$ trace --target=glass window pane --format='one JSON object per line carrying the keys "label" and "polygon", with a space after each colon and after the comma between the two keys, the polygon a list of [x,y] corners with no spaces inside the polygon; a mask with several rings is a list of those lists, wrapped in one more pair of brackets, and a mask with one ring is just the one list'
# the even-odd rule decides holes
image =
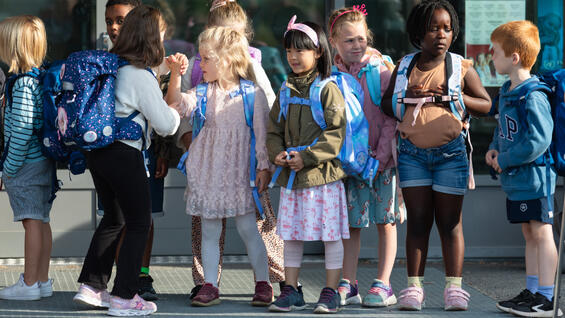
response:
{"label": "glass window pane", "polygon": [[[281,43],[284,32],[291,17],[296,14],[298,21],[312,21],[324,26],[325,20],[325,0],[304,1],[300,0],[240,0],[240,4],[246,11],[252,22],[254,37],[250,45],[260,48],[262,55],[262,64],[271,82],[273,89],[277,92],[286,77],[286,73],[290,71]],[[167,33],[165,45],[167,53],[182,52],[189,57],[196,53],[196,45],[198,36],[205,26],[209,10],[208,0],[150,0],[143,2],[159,7],[163,12],[170,27]]]}
{"label": "glass window pane", "polygon": [[38,16],[43,20],[46,28],[48,44],[47,60],[56,60],[65,58],[72,52],[79,50],[90,49],[94,48],[95,42],[95,0],[20,0],[16,1],[10,0],[0,0],[0,20],[10,16],[22,15],[26,14]]}

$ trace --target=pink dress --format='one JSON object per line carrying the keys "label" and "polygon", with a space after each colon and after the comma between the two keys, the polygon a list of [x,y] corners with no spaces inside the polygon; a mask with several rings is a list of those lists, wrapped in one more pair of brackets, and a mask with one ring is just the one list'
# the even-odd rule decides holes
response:
{"label": "pink dress", "polygon": [[[227,90],[221,89],[215,81],[209,84],[207,93],[208,101],[205,114],[206,120],[204,125],[198,136],[191,145],[186,163],[187,173],[187,185],[185,194],[187,214],[198,216],[208,219],[214,219],[237,216],[255,212],[255,205],[249,180],[250,130],[245,121],[242,95],[238,95],[232,98]],[[265,93],[256,84],[253,126],[256,140],[257,171],[270,168],[266,145],[266,130],[269,108]],[[189,116],[196,105],[195,87],[186,93],[182,93],[181,107],[186,107],[186,115]]]}

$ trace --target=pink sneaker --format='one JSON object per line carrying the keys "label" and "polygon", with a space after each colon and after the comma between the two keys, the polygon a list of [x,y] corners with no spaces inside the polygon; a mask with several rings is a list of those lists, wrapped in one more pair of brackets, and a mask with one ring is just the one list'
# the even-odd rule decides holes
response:
{"label": "pink sneaker", "polygon": [[108,311],[108,315],[113,316],[142,316],[149,315],[157,311],[157,307],[155,303],[147,301],[143,299],[136,293],[132,299],[124,299],[117,296],[112,296],[110,300],[110,307]]}
{"label": "pink sneaker", "polygon": [[425,304],[424,299],[425,301],[425,297],[424,290],[420,287],[413,286],[402,290],[400,293],[398,300],[398,306],[400,310],[420,311]]}
{"label": "pink sneaker", "polygon": [[110,306],[110,297],[109,293],[105,290],[99,290],[92,287],[86,284],[81,284],[78,292],[73,298],[73,302],[80,304],[94,307],[98,307],[109,308]]}
{"label": "pink sneaker", "polygon": [[470,298],[470,294],[464,290],[460,287],[452,286],[444,290],[444,300],[445,304],[444,309],[447,311],[462,311],[467,310],[468,306],[468,302]]}

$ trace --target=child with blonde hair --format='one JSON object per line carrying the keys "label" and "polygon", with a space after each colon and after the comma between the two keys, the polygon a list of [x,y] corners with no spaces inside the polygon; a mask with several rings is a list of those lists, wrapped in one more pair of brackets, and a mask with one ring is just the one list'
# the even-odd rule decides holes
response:
{"label": "child with blonde hair", "polygon": [[[271,283],[280,282],[282,286],[284,282],[283,243],[276,233],[276,218],[267,192],[261,197],[264,214],[264,219],[257,213],[257,225],[262,238],[266,245],[269,264],[269,277]],[[229,27],[245,35],[249,42],[253,37],[253,32],[250,21],[244,9],[235,1],[226,1],[216,0],[211,2],[210,12],[208,16],[207,28],[218,26]],[[192,299],[204,283],[201,253],[201,241],[202,237],[200,217],[192,216],[191,228],[192,238],[192,275],[195,286],[189,294]],[[256,48],[249,46],[248,50],[251,57],[252,68],[257,84],[266,93],[269,109],[276,98],[265,71],[261,65],[261,51]],[[185,92],[202,82],[201,57],[198,55],[190,58],[187,71],[181,80],[181,91]],[[188,118],[181,121],[178,134],[179,139],[178,147],[188,149],[192,138],[190,124]],[[225,220],[223,220],[220,241],[220,263],[218,277],[220,281],[225,235]]]}
{"label": "child with blonde hair", "polygon": [[373,282],[368,293],[362,302],[364,306],[381,307],[396,304],[396,299],[390,284],[390,277],[396,256],[397,244],[396,221],[402,222],[405,217],[405,210],[400,192],[397,188],[397,179],[392,152],[392,141],[395,137],[396,127],[396,120],[384,114],[380,106],[381,97],[388,86],[394,65],[376,49],[370,47],[372,36],[366,21],[366,12],[363,5],[340,9],[333,12],[329,17],[330,43],[338,51],[333,63],[339,71],[351,74],[360,82],[364,92],[363,112],[369,123],[369,138],[370,154],[379,161],[377,176],[371,188],[365,182],[353,177],[347,178],[345,182],[348,204],[350,239],[343,239],[344,249],[343,278],[340,282],[338,289],[341,299],[341,305],[361,303],[356,276],[361,243],[361,229],[368,227],[371,223],[376,224],[378,232],[378,260],[377,277]]}
{"label": "child with blonde hair", "polygon": [[[269,161],[265,143],[268,108],[268,102],[263,89],[254,83],[255,78],[248,49],[248,42],[243,34],[227,27],[213,27],[205,30],[199,37],[199,47],[204,83],[184,93],[180,92],[180,61],[174,57],[167,59],[172,73],[166,98],[169,103],[179,103],[179,113],[183,116],[193,115],[194,136],[186,162],[187,186],[185,195],[187,202],[187,214],[200,217],[202,226],[202,260],[205,282],[192,300],[193,306],[209,306],[219,303],[218,272],[220,253],[219,242],[222,230],[222,219],[233,216],[239,234],[245,244],[255,274],[256,286],[252,305],[268,305],[272,301],[273,293],[269,280],[266,247],[257,229],[253,191],[250,185],[250,177],[256,174],[255,183],[260,193],[266,190],[270,180]],[[247,118],[251,109],[252,113],[250,128]],[[250,159],[256,159],[256,166],[250,165]],[[256,141],[252,145],[253,135]]]}
{"label": "child with blonde hair", "polygon": [[52,205],[51,192],[52,177],[55,172],[54,162],[41,153],[40,138],[37,132],[42,130],[43,117],[42,88],[39,81],[40,68],[46,55],[47,45],[46,31],[43,22],[38,17],[26,15],[7,18],[0,23],[0,60],[7,64],[10,72],[15,74],[7,82],[3,121],[4,139],[2,159],[0,161],[0,169],[14,216],[14,221],[21,222],[25,230],[24,271],[15,284],[0,290],[0,299],[19,300],[35,300],[52,295],[53,280],[48,278],[49,265],[52,246],[52,235],[49,216]]}

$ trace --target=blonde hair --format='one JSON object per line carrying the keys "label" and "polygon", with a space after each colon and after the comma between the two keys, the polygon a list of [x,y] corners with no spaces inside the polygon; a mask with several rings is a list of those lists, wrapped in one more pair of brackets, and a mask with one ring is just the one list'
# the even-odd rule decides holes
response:
{"label": "blonde hair", "polygon": [[367,40],[368,46],[372,46],[373,36],[371,31],[368,27],[366,20],[366,16],[358,10],[354,10],[353,7],[348,7],[336,10],[330,15],[328,23],[328,31],[330,31],[330,38],[336,39],[341,28],[345,23],[361,23],[364,25],[367,35]]}
{"label": "blonde hair", "polygon": [[531,22],[526,20],[521,20],[519,21],[512,21],[498,26],[491,34],[491,42],[496,42],[500,44],[506,56],[507,57],[514,53],[518,53],[520,57],[522,68],[531,69],[535,63],[541,47],[538,28]]}
{"label": "blonde hair", "polygon": [[251,57],[248,51],[249,44],[245,36],[231,28],[221,26],[217,26],[205,29],[199,36],[198,41],[199,48],[209,50],[216,61],[219,65],[224,64],[225,70],[229,72],[236,78],[242,78],[256,82],[252,66]]}
{"label": "blonde hair", "polygon": [[249,42],[253,39],[253,32],[251,24],[245,11],[236,1],[225,1],[218,6],[218,1],[216,0],[212,2],[212,11],[209,12],[206,28],[217,26],[233,26],[240,23],[244,29],[244,34]]}
{"label": "blonde hair", "polygon": [[0,22],[0,59],[7,64],[9,68],[9,72],[16,73],[22,73],[29,72],[32,68],[41,66],[46,55],[47,47],[47,40],[45,27],[41,19],[37,17],[29,15],[24,15],[7,18]]}

